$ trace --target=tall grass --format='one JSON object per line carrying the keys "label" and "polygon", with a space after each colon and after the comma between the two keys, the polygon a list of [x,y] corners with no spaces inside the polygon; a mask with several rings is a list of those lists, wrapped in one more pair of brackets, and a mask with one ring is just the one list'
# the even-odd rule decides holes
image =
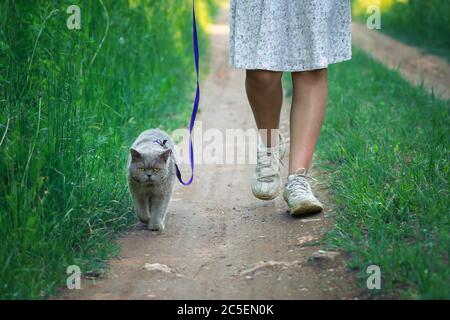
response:
{"label": "tall grass", "polygon": [[[167,130],[186,125],[191,106],[192,85],[194,77],[191,38],[191,2],[174,0],[156,1],[115,1],[109,0],[97,1],[81,0],[77,2],[81,10],[81,30],[70,30],[66,27],[67,9],[74,2],[59,0],[42,1],[16,0],[0,1],[0,173],[2,181],[0,185],[0,298],[41,298],[53,293],[56,288],[64,283],[66,267],[75,264],[85,271],[103,266],[104,260],[116,250],[110,243],[111,236],[128,225],[133,219],[125,181],[125,168],[128,146],[140,131],[150,127],[159,127]],[[198,14],[203,22],[214,9],[213,0],[204,0]],[[202,58],[207,57],[206,39],[201,25],[200,37]]]}
{"label": "tall grass", "polygon": [[425,51],[440,55],[450,61],[450,1],[434,0],[353,0],[353,14],[356,19],[365,20],[368,15],[366,12],[367,6],[371,4],[380,5],[381,13],[381,31],[389,34],[405,42],[419,47]]}
{"label": "tall grass", "polygon": [[330,174],[333,197],[337,204],[336,225],[329,238],[330,244],[351,252],[350,266],[360,269],[361,283],[365,287],[367,266],[373,264],[380,266],[382,278],[382,290],[372,292],[412,298],[450,298],[449,255],[450,249],[449,180],[450,173],[449,150],[450,123],[449,102],[439,100],[429,95],[421,88],[411,87],[397,72],[389,70],[354,48],[354,56],[351,62],[330,66],[330,98],[327,116],[318,147],[322,167]]}

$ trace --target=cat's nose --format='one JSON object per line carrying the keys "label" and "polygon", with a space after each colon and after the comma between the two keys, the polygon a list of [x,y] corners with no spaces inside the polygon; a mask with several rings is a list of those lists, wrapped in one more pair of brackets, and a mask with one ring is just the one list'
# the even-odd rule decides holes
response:
{"label": "cat's nose", "polygon": [[151,176],[151,174],[147,174],[147,177],[150,178]]}

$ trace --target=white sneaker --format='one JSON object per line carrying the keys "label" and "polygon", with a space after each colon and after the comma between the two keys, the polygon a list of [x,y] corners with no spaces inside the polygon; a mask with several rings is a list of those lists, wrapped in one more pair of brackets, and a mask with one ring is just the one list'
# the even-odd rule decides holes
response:
{"label": "white sneaker", "polygon": [[318,213],[322,211],[323,207],[319,200],[313,195],[310,185],[307,179],[313,179],[306,174],[306,170],[302,168],[296,171],[296,173],[289,176],[284,188],[283,196],[288,205],[290,212],[291,216],[298,216],[303,214],[307,214]]}
{"label": "white sneaker", "polygon": [[279,146],[267,147],[259,144],[257,154],[257,163],[255,173],[252,182],[252,191],[255,197],[264,200],[271,200],[278,196],[282,186],[280,174],[280,169]]}

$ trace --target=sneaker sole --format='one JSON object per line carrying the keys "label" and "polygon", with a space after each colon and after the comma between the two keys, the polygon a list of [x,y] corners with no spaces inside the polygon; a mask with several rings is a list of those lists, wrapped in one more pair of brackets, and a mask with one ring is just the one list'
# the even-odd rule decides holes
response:
{"label": "sneaker sole", "polygon": [[276,198],[280,193],[281,192],[277,192],[275,195],[271,196],[258,195],[253,192],[253,189],[252,191],[253,195],[258,199],[263,200],[272,200]]}
{"label": "sneaker sole", "polygon": [[272,196],[268,195],[256,194],[253,189],[251,187],[252,193],[257,199],[264,200],[272,200],[278,197],[281,193],[282,189],[282,184],[278,185],[277,192],[273,195]]}
{"label": "sneaker sole", "polygon": [[318,213],[322,212],[323,208],[321,206],[313,204],[308,204],[310,205],[303,205],[297,208],[290,209],[290,215],[294,217],[301,216],[301,215]]}

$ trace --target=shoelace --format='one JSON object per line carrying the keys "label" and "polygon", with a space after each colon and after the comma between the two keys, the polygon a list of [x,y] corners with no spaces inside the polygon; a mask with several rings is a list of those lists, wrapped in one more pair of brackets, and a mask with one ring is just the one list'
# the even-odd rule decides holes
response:
{"label": "shoelace", "polygon": [[[259,151],[258,156],[258,162],[259,172],[260,174],[257,180],[263,182],[273,182],[273,178],[276,176],[276,172],[273,172],[271,169],[272,161],[278,161],[282,164],[283,164],[280,158],[275,155],[271,153],[267,153],[266,151]],[[274,157],[277,159],[272,159]]]}
{"label": "shoelace", "polygon": [[[267,153],[262,150],[258,152],[258,167],[260,168],[260,175],[257,180],[263,182],[273,182],[273,178],[277,175],[273,171],[269,171],[272,163],[272,153]],[[277,148],[281,148],[286,145],[289,146],[290,138],[286,138],[279,132],[279,140],[276,146]],[[275,156],[278,161],[284,166],[284,164],[280,156]],[[261,170],[262,169],[268,169],[266,170]]]}
{"label": "shoelace", "polygon": [[309,193],[311,192],[309,184],[306,179],[310,179],[316,181],[318,181],[317,180],[307,174],[305,168],[298,168],[294,174],[294,178],[288,183],[287,188],[287,189],[295,194],[298,193]]}

